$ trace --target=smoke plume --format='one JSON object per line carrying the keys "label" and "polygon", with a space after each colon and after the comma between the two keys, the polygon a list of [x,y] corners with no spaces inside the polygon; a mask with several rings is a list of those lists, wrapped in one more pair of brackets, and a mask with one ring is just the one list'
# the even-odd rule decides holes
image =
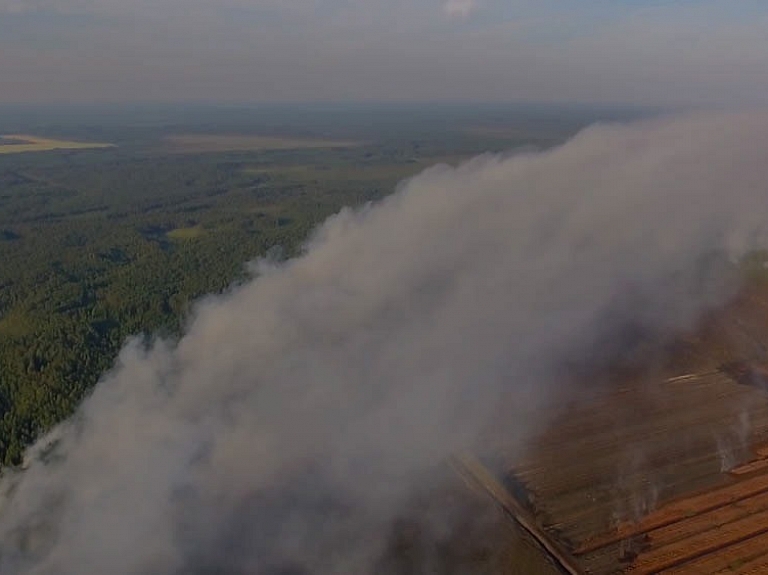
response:
{"label": "smoke plume", "polygon": [[390,198],[359,210],[343,210],[317,230],[301,257],[282,263],[260,262],[254,280],[199,303],[180,341],[131,341],[76,415],[29,451],[26,470],[6,473],[0,485],[0,572],[7,574],[64,575],[161,575],[170,574],[371,573],[383,546],[385,529],[416,489],[428,489],[436,465],[457,450],[481,450],[491,427],[502,435],[508,455],[520,448],[539,422],[532,407],[557,401],[567,393],[563,376],[574,362],[608,360],[636,330],[660,335],[691,326],[703,312],[725,301],[734,287],[723,279],[730,260],[763,241],[768,207],[768,114],[693,115],[626,126],[600,125],[585,130],[563,146],[546,152],[481,156],[458,167],[436,166],[402,184]]}

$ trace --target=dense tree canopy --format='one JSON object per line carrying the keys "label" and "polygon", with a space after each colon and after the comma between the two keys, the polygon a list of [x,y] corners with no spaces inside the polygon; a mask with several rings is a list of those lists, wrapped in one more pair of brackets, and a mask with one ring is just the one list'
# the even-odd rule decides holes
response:
{"label": "dense tree canopy", "polygon": [[350,152],[323,151],[222,155],[132,155],[117,151],[38,154],[2,158],[0,162],[0,426],[0,462],[18,465],[26,445],[72,412],[108,367],[127,338],[134,334],[176,334],[192,301],[203,294],[222,291],[245,274],[245,263],[279,244],[288,255],[296,250],[312,228],[343,205],[375,199],[394,185],[398,178],[418,170],[421,164],[392,157],[379,157],[361,150],[355,154],[366,157],[367,168],[353,169]]}

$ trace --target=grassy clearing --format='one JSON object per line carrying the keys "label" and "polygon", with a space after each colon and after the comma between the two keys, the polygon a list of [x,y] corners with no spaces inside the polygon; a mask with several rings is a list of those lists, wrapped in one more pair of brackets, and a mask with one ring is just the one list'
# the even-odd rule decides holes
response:
{"label": "grassy clearing", "polygon": [[325,149],[352,147],[360,145],[359,142],[337,140],[288,137],[278,137],[254,135],[222,134],[182,134],[167,136],[164,140],[173,152],[187,153],[256,151],[267,150]]}
{"label": "grassy clearing", "polygon": [[183,241],[197,238],[203,235],[206,231],[200,226],[177,228],[166,233],[167,237],[172,240]]}
{"label": "grassy clearing", "polygon": [[0,317],[0,336],[11,337],[11,338],[20,337],[27,335],[33,331],[33,327],[28,318],[24,313],[17,310],[12,310],[3,317]]}
{"label": "grassy clearing", "polygon": [[31,152],[41,152],[55,150],[67,150],[88,149],[107,148],[114,147],[113,144],[90,142],[80,142],[45,138],[27,135],[6,135],[0,137],[0,154],[9,154]]}

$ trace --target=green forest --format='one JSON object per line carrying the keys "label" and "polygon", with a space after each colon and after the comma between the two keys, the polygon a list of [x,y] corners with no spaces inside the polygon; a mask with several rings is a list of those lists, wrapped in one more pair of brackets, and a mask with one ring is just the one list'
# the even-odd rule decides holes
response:
{"label": "green forest", "polygon": [[[291,137],[346,138],[360,143],[345,147],[289,149],[217,150],[186,152],[166,146],[166,135],[191,127],[51,126],[8,126],[16,132],[54,138],[115,143],[115,147],[0,155],[0,465],[20,465],[26,447],[73,411],[113,363],[128,337],[177,337],[197,297],[222,291],[246,277],[247,263],[271,251],[287,258],[297,253],[313,228],[344,206],[358,206],[394,191],[397,182],[438,162],[454,163],[486,150],[502,150],[524,145],[549,146],[559,141],[579,123],[575,121],[556,130],[548,119],[530,132],[500,130],[495,123],[490,128],[446,129],[441,115],[428,122],[397,123],[383,117],[367,117],[331,128],[331,118],[297,132],[301,118],[292,117]],[[195,129],[199,133],[259,134],[251,126],[236,128],[220,119]],[[263,117],[263,132],[274,138],[281,133]],[[226,142],[218,136],[204,141]]]}
{"label": "green forest", "polygon": [[25,447],[47,429],[70,414],[111,363],[128,336],[135,334],[175,334],[195,297],[221,291],[245,274],[245,263],[277,245],[292,254],[313,227],[344,204],[356,204],[379,197],[395,183],[391,179],[373,180],[352,186],[328,173],[304,182],[275,171],[257,170],[241,159],[179,157],[162,159],[101,161],[94,155],[55,165],[36,162],[19,168],[4,166],[0,172],[0,409],[0,456],[5,464],[19,464]]}
{"label": "green forest", "polygon": [[128,131],[115,149],[51,151],[0,156],[0,461],[7,466],[21,464],[25,447],[75,410],[103,373],[111,367],[121,347],[131,335],[174,337],[179,333],[195,299],[205,294],[221,292],[246,276],[246,263],[278,247],[284,258],[296,253],[314,227],[344,205],[357,205],[377,199],[394,189],[397,181],[443,159],[455,160],[476,150],[446,145],[420,146],[418,142],[369,144],[352,148],[177,154],[163,148],[161,136],[141,143]]}

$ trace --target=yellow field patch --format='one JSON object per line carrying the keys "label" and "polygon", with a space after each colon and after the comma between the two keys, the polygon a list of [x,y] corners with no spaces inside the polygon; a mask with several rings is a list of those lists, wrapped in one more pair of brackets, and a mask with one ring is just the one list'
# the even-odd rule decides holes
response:
{"label": "yellow field patch", "polygon": [[200,226],[193,226],[195,227],[176,228],[166,233],[166,235],[169,239],[176,240],[181,240],[179,241],[194,239],[204,234],[205,230]]}
{"label": "yellow field patch", "polygon": [[309,149],[340,148],[358,146],[359,142],[323,139],[283,137],[252,135],[226,134],[182,134],[168,136],[164,139],[173,151],[184,153],[210,152],[247,151],[276,150]]}
{"label": "yellow field patch", "polygon": [[80,142],[45,138],[27,135],[4,135],[0,137],[0,155],[29,152],[39,152],[57,150],[91,149],[115,147],[113,144],[90,142]]}
{"label": "yellow field patch", "polygon": [[28,318],[24,313],[14,309],[12,310],[4,316],[0,317],[0,337],[22,337],[29,334],[33,331],[33,327]]}

